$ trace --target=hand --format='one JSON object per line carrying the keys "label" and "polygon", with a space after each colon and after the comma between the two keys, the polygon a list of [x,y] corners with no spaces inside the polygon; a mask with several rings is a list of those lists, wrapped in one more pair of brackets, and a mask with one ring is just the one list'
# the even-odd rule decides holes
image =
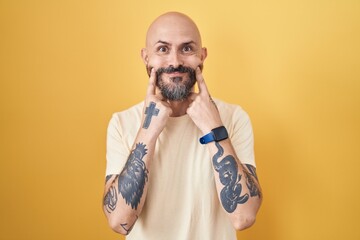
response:
{"label": "hand", "polygon": [[146,98],[144,103],[143,116],[142,124],[141,128],[149,130],[151,134],[152,132],[157,137],[162,131],[166,125],[168,118],[172,115],[172,111],[168,103],[164,99],[161,93],[156,94],[156,86],[155,82],[156,76],[156,72],[154,68],[151,71],[147,91]]}
{"label": "hand", "polygon": [[209,133],[212,129],[223,125],[217,108],[209,93],[203,77],[199,66],[196,70],[196,76],[199,93],[193,93],[190,95],[189,100],[192,101],[187,110],[187,113],[199,129],[205,134]]}

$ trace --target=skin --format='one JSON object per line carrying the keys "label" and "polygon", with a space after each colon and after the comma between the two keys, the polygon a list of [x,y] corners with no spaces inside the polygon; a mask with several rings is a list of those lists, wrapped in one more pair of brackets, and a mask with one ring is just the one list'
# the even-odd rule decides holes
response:
{"label": "skin", "polygon": [[[151,177],[151,167],[157,139],[165,127],[169,118],[181,116],[187,114],[204,135],[213,129],[223,125],[219,112],[215,104],[210,98],[210,94],[202,74],[202,67],[208,51],[202,45],[199,31],[195,24],[190,18],[183,14],[175,12],[169,12],[159,17],[150,25],[146,37],[146,47],[141,50],[141,56],[149,75],[148,85],[144,103],[144,108],[141,126],[147,126],[139,128],[137,136],[134,142],[133,152],[129,156],[128,164],[120,174],[120,179],[126,179],[134,166],[139,166],[145,178],[139,179],[144,187],[140,189],[140,200],[130,203],[126,196],[133,196],[133,194],[121,193],[121,189],[126,189],[126,186],[119,182],[119,175],[107,176],[104,194],[104,211],[113,230],[125,235],[129,233],[140,215],[146,199],[148,185],[146,180]],[[236,155],[229,138],[216,144],[212,142],[207,144],[211,156],[213,156],[215,182],[220,201],[235,229],[240,230],[250,227],[254,223],[257,212],[261,204],[262,198],[261,190],[254,168],[243,165]],[[156,69],[171,66],[176,67],[180,65],[196,69],[196,81],[199,91],[191,93],[188,98],[180,101],[169,101],[162,96],[156,84]],[[170,74],[164,73],[162,77],[163,81],[170,86],[180,84],[184,81],[189,81],[188,73],[175,72]],[[231,209],[221,199],[231,194],[227,189],[240,189],[237,199],[243,199],[234,205]],[[235,181],[225,184],[223,179],[229,174],[220,166],[227,161],[227,168],[233,172]],[[150,106],[156,110],[156,114],[149,118]],[[181,82],[171,81],[172,77],[182,77]],[[136,165],[130,166],[133,161]],[[140,149],[139,154],[134,153]],[[113,194],[118,194],[117,199]]]}

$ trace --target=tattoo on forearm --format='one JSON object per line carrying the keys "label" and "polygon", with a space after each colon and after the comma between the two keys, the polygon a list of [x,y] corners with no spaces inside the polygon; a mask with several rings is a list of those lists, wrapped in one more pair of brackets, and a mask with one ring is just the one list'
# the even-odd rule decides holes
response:
{"label": "tattoo on forearm", "polygon": [[145,112],[145,116],[146,114],[145,120],[143,126],[143,128],[147,129],[150,125],[152,117],[154,116],[158,116],[159,112],[159,109],[156,108],[156,103],[152,102],[150,102],[149,107],[146,107]]}
{"label": "tattoo on forearm", "polygon": [[137,209],[137,207],[140,202],[144,190],[145,184],[148,179],[148,171],[144,162],[142,159],[147,153],[146,145],[142,143],[137,143],[135,149],[131,153],[124,168],[119,177],[118,184],[118,189],[122,196],[125,200],[126,204],[131,205],[132,209]]}
{"label": "tattoo on forearm", "polygon": [[227,212],[231,213],[236,210],[237,204],[241,204],[245,203],[249,199],[249,195],[247,193],[241,196],[242,188],[240,181],[242,176],[238,172],[238,166],[234,157],[230,155],[226,156],[220,161],[218,163],[218,159],[223,156],[224,150],[218,142],[215,142],[217,149],[218,147],[218,152],[212,157],[214,169],[219,173],[219,177],[220,181],[224,186],[220,193],[221,202],[224,208]]}
{"label": "tattoo on forearm", "polygon": [[251,198],[252,197],[258,196],[261,197],[261,193],[257,183],[256,184],[255,179],[258,183],[258,180],[255,167],[249,164],[245,164],[245,165],[248,170],[244,169],[244,172],[246,176],[246,184],[249,190]]}
{"label": "tattoo on forearm", "polygon": [[115,187],[113,186],[111,186],[109,190],[106,194],[104,198],[104,205],[107,212],[110,213],[115,210],[118,198],[117,196],[117,192]]}
{"label": "tattoo on forearm", "polygon": [[129,228],[125,227],[129,224],[126,223],[122,224],[119,225],[126,231],[127,234],[131,231],[135,224],[137,219],[138,219],[138,217],[136,214],[136,219],[132,226],[130,226]]}
{"label": "tattoo on forearm", "polygon": [[[118,198],[116,188],[113,186],[111,186],[108,191],[104,197],[103,203],[105,208],[108,213],[110,213],[115,210]],[[117,176],[118,175],[107,175],[106,177],[105,184],[107,184],[110,179]]]}

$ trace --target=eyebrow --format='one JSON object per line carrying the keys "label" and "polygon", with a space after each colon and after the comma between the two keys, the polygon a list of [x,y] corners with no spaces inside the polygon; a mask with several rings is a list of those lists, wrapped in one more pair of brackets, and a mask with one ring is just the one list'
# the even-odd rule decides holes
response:
{"label": "eyebrow", "polygon": [[193,41],[188,41],[190,42],[186,42],[181,45],[186,45],[195,44],[195,45],[197,44]]}
{"label": "eyebrow", "polygon": [[155,45],[159,43],[167,45],[169,45],[171,44],[165,41],[160,40],[156,42]]}
{"label": "eyebrow", "polygon": [[[171,45],[171,44],[165,41],[160,40],[156,42],[155,45],[159,43],[167,45]],[[180,44],[182,45],[197,44],[195,42],[191,40],[191,41]]]}

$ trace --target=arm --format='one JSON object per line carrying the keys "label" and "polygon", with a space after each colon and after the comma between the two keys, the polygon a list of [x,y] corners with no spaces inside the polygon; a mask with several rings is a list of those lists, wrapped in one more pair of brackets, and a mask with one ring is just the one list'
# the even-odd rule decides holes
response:
{"label": "arm", "polygon": [[[250,227],[254,223],[257,212],[261,204],[262,198],[261,189],[256,174],[256,169],[251,165],[246,165],[241,163],[237,156],[230,139],[227,139],[219,142],[212,142],[207,144],[212,160],[217,191],[219,199],[223,208],[229,217],[235,229],[240,230]],[[199,93],[193,93],[191,96],[192,102],[187,111],[189,115],[204,135],[210,132],[212,129],[223,125],[217,108],[210,96],[203,78],[200,69],[197,69],[196,74]]]}
{"label": "arm", "polygon": [[110,226],[114,231],[124,235],[127,235],[131,230],[142,210],[146,198],[149,175],[149,171],[154,149],[152,141],[141,137],[137,137],[134,148],[131,152],[123,169],[120,174],[107,176],[106,179],[103,204],[103,209]]}
{"label": "arm", "polygon": [[242,164],[240,160],[236,157],[236,154],[229,139],[227,139],[220,142],[216,142],[208,143],[208,147],[211,153],[217,190],[222,206],[229,216],[236,230],[242,230],[248,228],[255,222],[256,214],[260,206],[262,199],[261,189],[256,174],[256,169],[252,165],[246,164]]}
{"label": "arm", "polygon": [[134,142],[134,144],[123,170],[119,174],[106,176],[103,205],[104,212],[112,229],[121,234],[126,235],[130,232],[141,212],[146,199],[148,185],[147,182],[151,175],[150,168],[154,153],[156,140],[166,124],[167,120],[172,111],[166,103],[161,101],[159,97],[155,96],[155,71],[153,70],[150,76],[148,89],[144,107],[142,123]]}

